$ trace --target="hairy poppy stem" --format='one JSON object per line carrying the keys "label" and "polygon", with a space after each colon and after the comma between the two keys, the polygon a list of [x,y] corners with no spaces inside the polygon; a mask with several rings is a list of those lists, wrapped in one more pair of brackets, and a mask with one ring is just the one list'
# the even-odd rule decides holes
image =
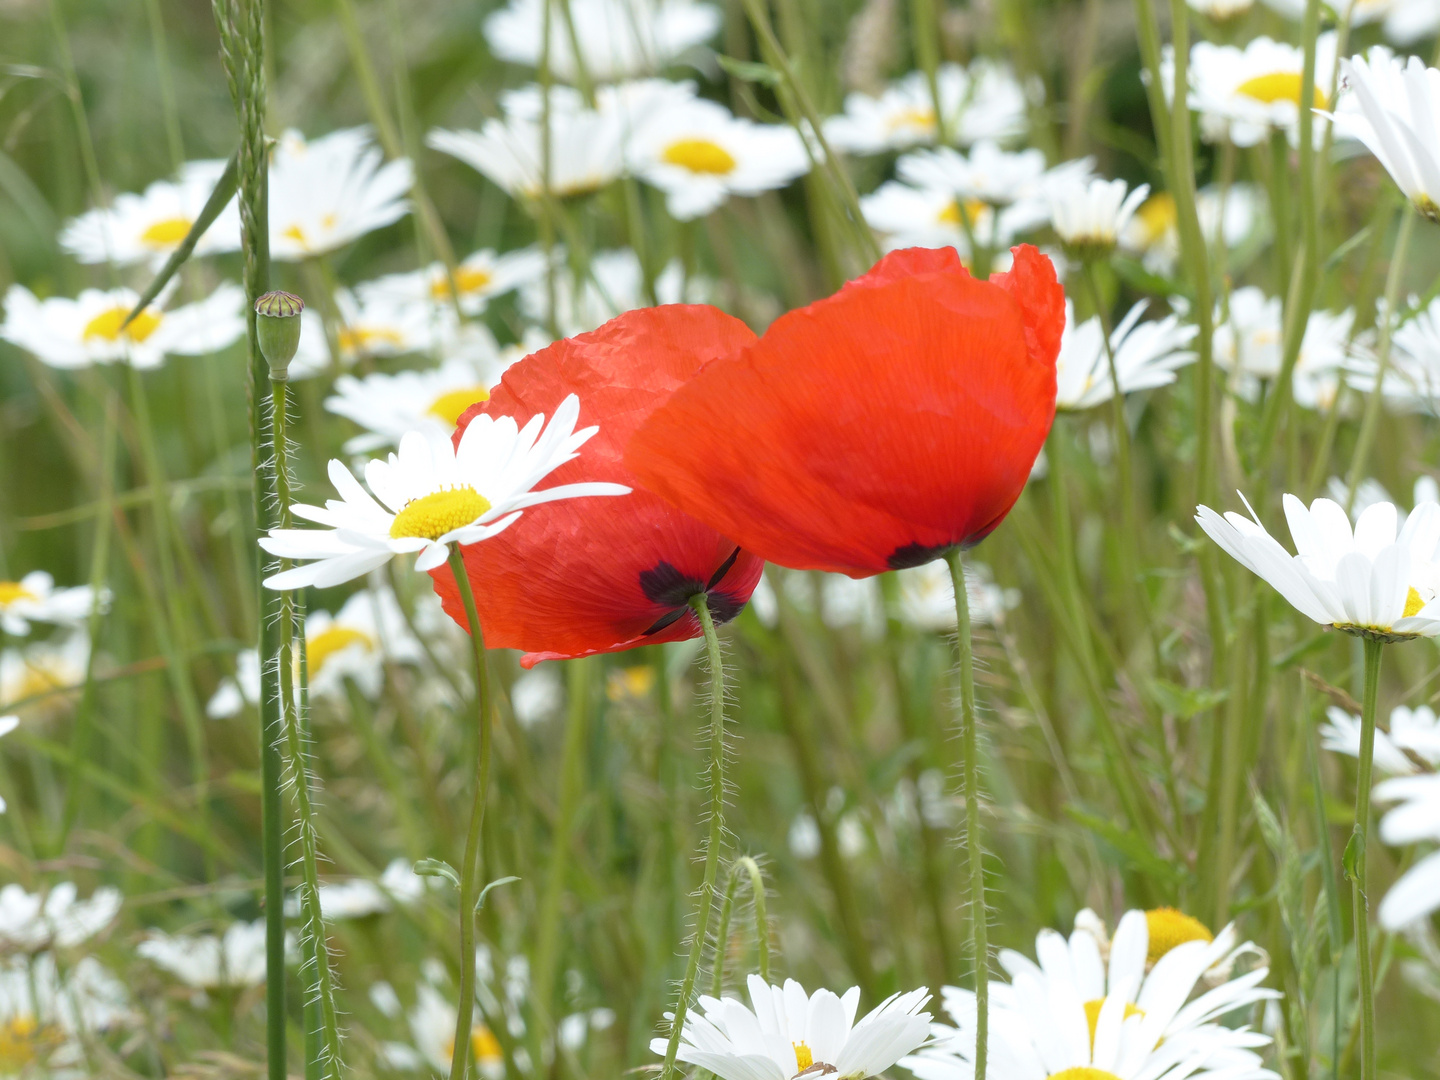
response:
{"label": "hairy poppy stem", "polygon": [[717,929],[711,988],[711,996],[719,999],[723,992],[725,960],[727,953],[735,896],[743,875],[747,876],[753,897],[757,943],[757,970],[761,979],[768,984],[770,979],[769,964],[769,928],[762,871],[752,856],[741,856],[732,863],[727,887],[722,902]]}
{"label": "hairy poppy stem", "polygon": [[955,595],[960,673],[961,735],[962,739],[966,845],[968,852],[967,894],[971,907],[972,941],[975,961],[976,1031],[974,1066],[975,1080],[986,1080],[988,1038],[988,933],[979,814],[978,740],[974,682],[974,665],[968,597],[964,580],[962,551],[957,545],[946,556]]}
{"label": "hairy poppy stem", "polygon": [[705,593],[701,592],[691,597],[689,603],[700,621],[706,645],[711,697],[709,784],[710,792],[709,827],[706,845],[704,878],[700,889],[695,922],[686,969],[673,1017],[660,1080],[674,1080],[676,1059],[687,1011],[697,980],[701,956],[708,935],[724,829],[724,719],[725,675],[718,637]]}
{"label": "hairy poppy stem", "polygon": [[474,939],[475,931],[476,879],[490,768],[491,746],[490,718],[492,707],[484,638],[473,593],[459,544],[450,546],[449,561],[466,612],[476,683],[477,756],[472,804],[460,877],[460,982],[456,1024],[449,1080],[463,1080],[466,1072],[473,1022],[476,959]]}
{"label": "hairy poppy stem", "polygon": [[1353,854],[1351,872],[1360,1012],[1361,1080],[1374,1080],[1376,1072],[1374,978],[1368,931],[1368,901],[1367,852],[1379,674],[1384,643],[1367,637],[1364,641],[1364,682],[1360,752],[1357,782],[1355,820],[1350,850]]}

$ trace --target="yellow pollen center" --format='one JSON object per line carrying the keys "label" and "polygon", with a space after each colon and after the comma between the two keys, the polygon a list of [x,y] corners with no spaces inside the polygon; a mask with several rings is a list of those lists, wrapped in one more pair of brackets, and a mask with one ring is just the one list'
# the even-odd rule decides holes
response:
{"label": "yellow pollen center", "polygon": [[426,410],[428,414],[436,417],[453,427],[457,425],[460,417],[471,405],[488,400],[490,391],[484,386],[477,385],[449,391],[436,398]]}
{"label": "yellow pollen center", "polygon": [[322,669],[330,657],[355,644],[363,645],[366,651],[373,649],[374,645],[373,638],[361,631],[346,627],[334,625],[306,640],[306,657],[309,673],[312,678]]}
{"label": "yellow pollen center", "polygon": [[59,1029],[52,1025],[41,1025],[30,1015],[18,1015],[0,1024],[0,1074],[9,1075],[21,1072],[23,1067],[36,1061],[42,1053],[58,1045],[62,1038]]}
{"label": "yellow pollen center", "polygon": [[988,208],[984,202],[976,199],[968,199],[963,201],[963,207],[960,201],[951,202],[940,212],[939,221],[944,224],[953,225],[961,225],[967,223],[973,228],[979,218]]}
{"label": "yellow pollen center", "polygon": [[1173,195],[1167,192],[1162,192],[1148,199],[1137,211],[1137,216],[1144,230],[1146,241],[1150,245],[1161,239],[1166,233],[1175,228],[1178,220],[1176,206]]}
{"label": "yellow pollen center", "polygon": [[393,538],[418,538],[434,540],[451,531],[473,523],[491,508],[491,503],[470,486],[465,485],[455,488],[433,492],[410,502],[397,514],[388,533]]}
{"label": "yellow pollen center", "polygon": [[305,232],[299,224],[292,224],[283,230],[281,235],[286,238],[292,240],[303,248],[309,249],[310,244]]}
{"label": "yellow pollen center", "polygon": [[629,698],[637,699],[646,697],[654,687],[656,680],[656,672],[652,666],[631,666],[617,671],[612,670],[609,675],[607,685],[607,696],[613,703]]}
{"label": "yellow pollen center", "polygon": [[926,131],[933,129],[935,125],[935,114],[933,109],[912,107],[898,111],[888,119],[887,126],[891,132],[901,129],[915,129]]}
{"label": "yellow pollen center", "polygon": [[7,607],[21,600],[38,600],[37,596],[18,582],[8,581],[0,581],[0,608]]}
{"label": "yellow pollen center", "polygon": [[341,328],[338,335],[340,347],[347,352],[360,352],[367,351],[377,344],[387,344],[398,348],[403,347],[405,339],[399,331],[388,327],[374,327],[357,326]]}
{"label": "yellow pollen center", "polygon": [[1147,963],[1153,964],[1174,948],[1189,941],[1199,940],[1207,942],[1213,941],[1213,934],[1206,926],[1194,918],[1173,908],[1163,907],[1146,911],[1146,917],[1149,939],[1147,955]]}
{"label": "yellow pollen center", "polygon": [[[484,1024],[478,1024],[471,1028],[471,1054],[477,1064],[493,1064],[503,1060],[503,1052],[498,1041],[492,1031]],[[443,1056],[447,1059],[453,1058],[455,1041],[451,1038],[445,1041]]]}
{"label": "yellow pollen center", "polygon": [[1051,1073],[1047,1080],[1120,1080],[1115,1074],[1104,1070],[1086,1066],[1068,1068],[1052,1074]]}
{"label": "yellow pollen center", "polygon": [[[1237,93],[1265,104],[1274,104],[1285,100],[1299,106],[1302,86],[1302,75],[1295,72],[1274,72],[1249,78],[1235,89]],[[1327,108],[1327,101],[1324,93],[1317,86],[1314,94],[1316,108]]]}
{"label": "yellow pollen center", "polygon": [[[1088,1001],[1084,1005],[1089,1027],[1091,1047],[1093,1052],[1100,1013],[1105,1002],[1104,998]],[[1139,1014],[1143,1017],[1144,1011],[1132,1003],[1126,1003],[1123,1020]]]}
{"label": "yellow pollen center", "polygon": [[[1409,587],[1402,617],[1409,618],[1417,614],[1425,605],[1425,601],[1414,587]],[[3,603],[3,591],[0,591],[0,603]],[[3,584],[0,584],[0,590],[3,590]]]}
{"label": "yellow pollen center", "polygon": [[86,342],[99,339],[115,343],[123,336],[136,343],[143,343],[160,324],[161,316],[148,308],[143,311],[122,331],[121,327],[131,310],[124,307],[116,307],[107,310],[92,318],[85,326],[82,336]]}
{"label": "yellow pollen center", "polygon": [[141,243],[148,247],[159,250],[166,250],[174,247],[184,240],[193,224],[190,219],[183,217],[174,217],[155,222],[145,229],[140,236]]}
{"label": "yellow pollen center", "polygon": [[812,1051],[805,1042],[802,1041],[792,1044],[796,1055],[797,1067],[797,1072],[802,1072],[812,1067],[814,1063]]}
{"label": "yellow pollen center", "polygon": [[661,156],[666,163],[676,165],[695,173],[711,175],[727,175],[735,169],[736,161],[728,151],[713,141],[701,138],[680,139],[667,147]]}
{"label": "yellow pollen center", "polygon": [[[484,269],[460,267],[456,269],[453,276],[456,289],[462,294],[466,294],[480,292],[489,286],[493,279],[493,275]],[[447,300],[451,294],[450,281],[447,277],[442,276],[433,282],[431,289],[432,295],[436,300]]]}

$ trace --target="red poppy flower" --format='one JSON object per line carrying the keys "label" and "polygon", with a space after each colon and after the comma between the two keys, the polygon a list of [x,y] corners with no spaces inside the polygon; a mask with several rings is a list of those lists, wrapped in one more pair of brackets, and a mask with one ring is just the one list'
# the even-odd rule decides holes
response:
{"label": "red poppy flower", "polygon": [[835,295],[780,317],[756,344],[707,366],[639,428],[627,451],[625,462],[646,487],[769,561],[794,568],[836,571],[859,577],[927,562],[952,546],[975,544],[997,526],[1017,500],[1054,419],[1056,391],[1055,363],[1065,319],[1063,291],[1050,260],[1028,245],[1015,248],[1013,270],[982,282],[969,276],[953,249],[896,251]]}
{"label": "red poppy flower", "polygon": [[[687,600],[705,590],[716,622],[732,619],[744,606],[758,582],[764,563],[724,536],[639,487],[622,460],[624,449],[636,429],[707,361],[735,352],[756,339],[745,324],[712,307],[675,305],[630,311],[588,334],[555,343],[512,366],[489,398],[462,415],[456,440],[472,418],[482,412],[514,416],[521,425],[538,412],[549,416],[568,393],[580,396],[582,425],[600,427],[575,459],[553,472],[545,485],[608,480],[637,488],[629,496],[567,500],[528,511],[504,533],[463,550],[487,646],[525,650],[522,665],[699,636],[701,627]],[[431,572],[447,612],[463,627],[467,620],[448,566]]]}

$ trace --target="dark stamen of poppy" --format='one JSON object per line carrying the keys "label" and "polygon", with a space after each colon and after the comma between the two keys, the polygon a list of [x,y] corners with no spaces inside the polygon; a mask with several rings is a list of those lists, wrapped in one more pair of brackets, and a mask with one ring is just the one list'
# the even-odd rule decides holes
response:
{"label": "dark stamen of poppy", "polygon": [[927,546],[916,543],[910,543],[895,549],[887,559],[887,564],[891,570],[897,570],[921,566],[945,555],[955,545],[943,545]]}
{"label": "dark stamen of poppy", "polygon": [[737,545],[730,555],[713,574],[706,585],[707,591],[715,588],[726,575],[736,562],[740,553],[741,548]]}

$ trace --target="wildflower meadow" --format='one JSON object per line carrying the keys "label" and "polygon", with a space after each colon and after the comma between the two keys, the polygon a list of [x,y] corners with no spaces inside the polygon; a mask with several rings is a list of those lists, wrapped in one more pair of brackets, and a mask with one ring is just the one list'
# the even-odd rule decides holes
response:
{"label": "wildflower meadow", "polygon": [[0,0],[0,1078],[582,1080],[1421,1080],[1440,1064],[1440,0]]}

